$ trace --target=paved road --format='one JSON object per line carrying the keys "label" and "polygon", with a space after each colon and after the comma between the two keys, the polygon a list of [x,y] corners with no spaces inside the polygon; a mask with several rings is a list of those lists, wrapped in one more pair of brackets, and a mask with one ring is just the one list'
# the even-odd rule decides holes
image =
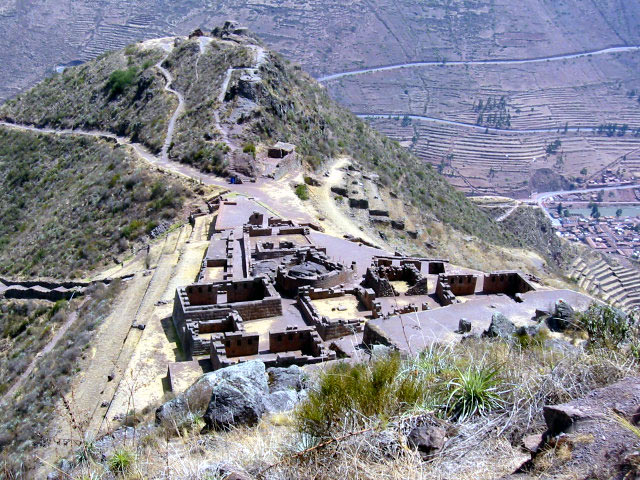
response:
{"label": "paved road", "polygon": [[433,66],[456,66],[489,65],[518,65],[536,63],[552,62],[591,56],[596,56],[617,53],[640,51],[640,45],[632,46],[616,46],[597,50],[578,52],[573,53],[525,59],[494,59],[462,61],[422,61],[397,64],[375,67],[336,73],[317,78],[318,82],[326,82],[346,77],[378,72],[408,68],[417,68]]}
{"label": "paved road", "polygon": [[617,190],[633,188],[640,188],[640,184],[631,184],[629,185],[624,185],[608,187],[602,187],[561,191],[545,192],[532,194],[530,198],[526,203],[533,203],[538,205],[548,217],[554,226],[559,224],[558,219],[554,219],[543,205],[544,200],[554,196],[566,194],[579,193],[586,193],[603,191]]}

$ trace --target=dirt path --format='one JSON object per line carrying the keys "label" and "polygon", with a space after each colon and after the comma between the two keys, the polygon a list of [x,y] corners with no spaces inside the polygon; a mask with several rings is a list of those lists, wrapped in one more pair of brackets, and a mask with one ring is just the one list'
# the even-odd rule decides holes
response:
{"label": "dirt path", "polygon": [[444,67],[451,66],[495,65],[520,65],[524,64],[560,61],[591,56],[607,55],[608,54],[640,51],[640,46],[616,46],[608,48],[543,57],[538,57],[526,59],[507,59],[460,61],[425,61],[411,62],[375,67],[336,73],[317,78],[317,82],[326,82],[346,77],[384,71],[408,68],[418,68],[434,66]]}
{"label": "dirt path", "polygon": [[501,222],[505,220],[507,218],[518,208],[519,204],[517,202],[509,208],[505,213],[496,218],[496,222]]}
{"label": "dirt path", "polygon": [[113,419],[121,417],[132,410],[139,412],[147,407],[156,405],[164,399],[168,364],[182,359],[176,344],[171,319],[175,291],[178,286],[194,282],[198,275],[202,260],[208,246],[207,232],[212,216],[197,217],[195,228],[188,232],[185,231],[178,241],[163,250],[156,274],[140,309],[138,318],[146,324],[146,328],[131,342],[130,349],[132,354],[117,390],[115,392],[102,427],[108,430]]}
{"label": "dirt path", "polygon": [[161,156],[162,160],[167,161],[168,159],[168,151],[172,143],[176,122],[185,109],[185,104],[183,95],[179,92],[171,87],[173,82],[173,78],[169,71],[162,67],[162,64],[166,58],[161,61],[156,66],[166,79],[164,90],[176,96],[178,100],[178,106],[171,117],[169,122],[165,139],[161,152]]}
{"label": "dirt path", "polygon": [[[65,409],[60,405],[57,410],[61,414],[51,422],[55,438],[62,439],[78,438],[83,434],[94,438],[100,429],[104,417],[130,360],[138,340],[142,332],[131,327],[133,323],[145,323],[144,308],[158,300],[153,297],[159,284],[166,285],[164,252],[168,249],[173,249],[181,237],[186,242],[187,234],[184,229],[191,229],[188,225],[181,229],[170,233],[160,242],[152,245],[150,254],[152,269],[151,274],[138,273],[128,282],[126,288],[115,301],[112,312],[105,320],[96,333],[85,361],[85,365],[74,379],[69,393],[66,397],[73,411],[76,423],[84,426],[83,433],[73,429]],[[144,259],[138,259],[138,265],[142,271]]]}
{"label": "dirt path", "polygon": [[588,133],[593,131],[599,125],[584,125],[566,128],[563,126],[528,129],[512,129],[491,127],[468,123],[421,115],[405,114],[396,112],[394,113],[377,113],[373,114],[367,113],[355,113],[359,118],[368,119],[387,119],[401,117],[406,117],[412,120],[428,122],[445,125],[456,126],[480,131],[493,133],[514,134],[554,133],[560,131],[574,133]]}

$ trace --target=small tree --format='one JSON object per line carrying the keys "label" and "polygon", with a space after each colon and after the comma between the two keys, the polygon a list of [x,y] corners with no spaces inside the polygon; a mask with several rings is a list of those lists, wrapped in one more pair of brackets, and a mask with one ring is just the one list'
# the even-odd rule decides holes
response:
{"label": "small tree", "polygon": [[622,217],[623,210],[620,208],[619,207],[616,211],[615,215],[619,218],[621,215]]}

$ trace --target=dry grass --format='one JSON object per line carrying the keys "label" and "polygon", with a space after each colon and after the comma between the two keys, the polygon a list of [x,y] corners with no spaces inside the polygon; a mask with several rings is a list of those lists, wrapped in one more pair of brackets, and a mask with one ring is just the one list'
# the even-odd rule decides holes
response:
{"label": "dry grass", "polygon": [[[296,478],[333,479],[489,479],[512,473],[528,458],[519,447],[524,435],[542,432],[545,428],[542,412],[543,405],[566,402],[639,370],[633,358],[621,353],[600,350],[587,353],[579,351],[555,352],[533,343],[527,348],[486,341],[471,341],[457,346],[434,347],[419,358],[406,360],[420,373],[421,381],[434,383],[449,378],[451,365],[474,365],[479,359],[501,366],[499,373],[502,384],[508,386],[501,395],[504,406],[486,415],[455,421],[442,411],[439,418],[425,413],[426,407],[417,405],[392,416],[373,415],[361,418],[356,429],[353,423],[336,423],[327,442],[318,447],[317,441],[300,432],[292,413],[267,416],[254,428],[239,427],[227,432],[201,434],[199,417],[170,429],[140,425],[123,436],[120,430],[97,451],[107,459],[119,448],[129,448],[136,458],[128,478],[187,479],[220,478],[222,472],[237,471],[258,479],[281,480]],[[443,449],[426,462],[406,445],[406,435],[413,426],[425,421],[437,423],[446,429],[448,438]],[[585,437],[571,437],[546,452],[549,468],[569,461],[574,444],[593,440]],[[110,478],[104,461],[92,460],[76,465],[73,478]],[[543,478],[546,474],[542,460],[531,478]]]}

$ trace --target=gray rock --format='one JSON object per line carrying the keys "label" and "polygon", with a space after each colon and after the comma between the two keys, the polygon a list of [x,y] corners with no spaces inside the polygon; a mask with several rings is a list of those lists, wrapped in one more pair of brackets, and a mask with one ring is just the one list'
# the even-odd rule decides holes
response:
{"label": "gray rock", "polygon": [[559,299],[555,305],[555,312],[551,317],[547,319],[547,323],[550,329],[554,331],[564,331],[571,326],[575,317],[575,311],[566,301]]}
{"label": "gray rock", "polygon": [[235,365],[205,374],[183,393],[156,409],[156,423],[181,423],[190,416],[200,415],[207,410],[214,394],[221,385],[234,384],[246,384],[245,389],[251,389],[261,392],[261,395],[266,395],[269,391],[264,363],[259,361],[252,361]]}
{"label": "gray rock", "polygon": [[435,452],[443,448],[446,440],[446,431],[442,428],[435,426],[421,426],[412,429],[407,437],[407,442],[410,447],[418,451],[424,460],[429,457]]}
{"label": "gray rock", "polygon": [[543,407],[543,413],[548,429],[547,435],[556,435],[562,432],[568,432],[573,424],[578,421],[587,417],[585,413],[575,406],[568,404],[563,405],[547,406]]}
{"label": "gray rock", "polygon": [[264,363],[259,361],[251,361],[242,364],[236,365],[220,370],[221,374],[218,382],[213,385],[210,402],[204,415],[205,423],[209,429],[223,429],[233,425],[255,425],[266,411],[264,399],[269,392]]}
{"label": "gray rock", "polygon": [[264,405],[267,413],[278,413],[290,411],[294,409],[300,399],[298,393],[294,390],[281,390],[267,395],[264,399]]}
{"label": "gray rock", "polygon": [[487,330],[483,334],[484,336],[492,338],[497,337],[505,339],[511,338],[516,332],[516,327],[513,322],[512,322],[500,312],[495,312],[492,316],[491,324]]}
{"label": "gray rock", "polygon": [[390,347],[385,345],[378,344],[371,346],[371,359],[383,358],[388,356],[392,354],[394,350]]}
{"label": "gray rock", "polygon": [[462,334],[466,333],[471,332],[472,327],[471,323],[468,319],[464,318],[459,319],[459,324],[457,332],[458,333]]}
{"label": "gray rock", "polygon": [[539,324],[535,324],[533,325],[517,327],[516,334],[520,336],[533,336],[537,335],[540,329],[540,325]]}
{"label": "gray rock", "polygon": [[272,367],[267,370],[270,393],[286,390],[293,390],[297,392],[306,387],[306,375],[300,367],[296,365],[293,365],[287,368],[282,368]]}
{"label": "gray rock", "polygon": [[539,449],[543,441],[543,434],[531,434],[523,437],[523,445],[526,450],[532,453],[536,453]]}

